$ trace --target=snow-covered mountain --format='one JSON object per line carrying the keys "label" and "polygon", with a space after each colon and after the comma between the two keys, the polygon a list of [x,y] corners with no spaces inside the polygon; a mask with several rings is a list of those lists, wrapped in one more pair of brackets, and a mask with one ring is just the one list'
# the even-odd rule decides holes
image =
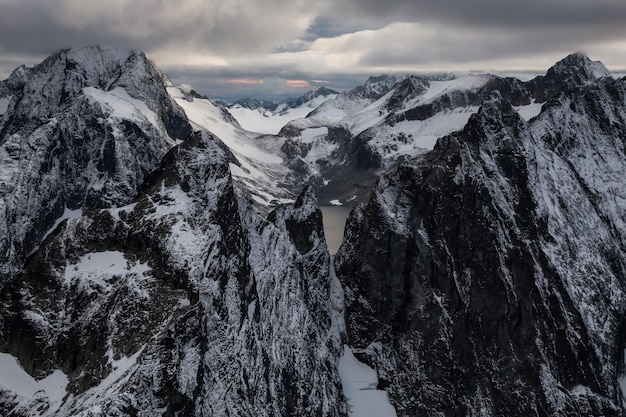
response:
{"label": "snow-covered mountain", "polygon": [[236,182],[251,190],[257,203],[262,206],[291,200],[303,183],[314,186],[322,203],[337,202],[350,205],[366,201],[377,176],[395,166],[405,158],[416,156],[431,150],[438,138],[461,129],[491,92],[497,90],[528,120],[537,115],[546,99],[561,91],[569,91],[609,74],[600,62],[593,62],[583,54],[573,54],[560,61],[544,75],[526,83],[514,78],[486,74],[439,80],[409,76],[402,78],[389,76],[371,77],[364,85],[339,94],[327,94],[328,89],[303,96],[292,108],[286,104],[272,111],[264,108],[251,109],[237,104],[227,109],[232,118],[225,114],[226,108],[207,99],[190,99],[179,92],[171,92],[197,125],[217,134],[231,149],[240,163],[232,168]]}
{"label": "snow-covered mountain", "polygon": [[193,131],[184,112],[166,92],[167,78],[140,52],[121,58],[115,50],[91,47],[77,50],[65,50],[51,56],[33,68],[19,67],[0,87],[3,114],[0,120],[0,286],[20,267],[25,258],[64,213],[114,206],[131,202],[145,176],[156,168],[167,151]]}
{"label": "snow-covered mountain", "polygon": [[[291,164],[305,165],[310,183],[316,184],[321,201],[339,199],[344,202],[360,202],[365,200],[377,175],[391,168],[405,158],[419,155],[432,149],[438,138],[461,129],[491,92],[497,90],[528,120],[540,112],[542,103],[559,92],[567,92],[608,75],[606,68],[599,62],[593,62],[583,54],[573,54],[560,61],[543,76],[524,83],[514,78],[491,75],[469,75],[455,79],[440,81],[410,76],[398,81],[390,89],[382,88],[374,89],[376,79],[369,80],[365,85],[343,93],[319,106],[305,118],[291,121],[280,132],[290,149],[301,150],[287,155]],[[385,88],[391,84],[389,78],[383,78]]]}
{"label": "snow-covered mountain", "polygon": [[[33,68],[20,67],[0,85],[0,412],[4,416],[309,416],[356,416],[362,411],[401,416],[623,416],[623,396],[617,381],[626,381],[623,358],[626,299],[626,85],[581,54],[573,54],[530,82],[484,74],[440,81],[412,76],[371,78],[364,86],[295,106],[308,112],[269,135],[244,127],[224,106],[194,92],[190,86],[175,86],[139,51],[124,56],[107,48],[92,47],[58,52]],[[332,260],[325,242],[318,200],[325,204],[332,198],[361,203],[351,213],[342,247]]]}
{"label": "snow-covered mountain", "polygon": [[[341,289],[333,273],[314,192],[307,187],[290,206],[281,206],[265,219],[251,206],[246,184],[232,182],[231,169],[263,183],[264,171],[247,169],[246,157],[257,161],[271,154],[249,156],[245,133],[227,111],[183,87],[177,88],[140,52],[122,58],[114,50],[94,47],[61,51],[33,68],[20,68],[0,87],[6,102],[0,127],[2,290],[0,294],[0,414],[4,416],[188,415],[345,416],[347,408],[338,371],[343,325]],[[222,141],[187,119],[187,112],[194,117],[194,106],[179,107],[178,102],[203,106],[198,120],[207,122],[227,140]]]}
{"label": "snow-covered mountain", "polygon": [[336,262],[337,275],[345,286],[348,340],[380,374],[399,416],[432,415],[621,416],[623,396],[616,381],[624,372],[623,354],[626,299],[626,180],[626,87],[623,81],[606,78],[549,100],[537,117],[527,123],[499,92],[493,92],[461,131],[439,139],[432,152],[403,163],[396,170],[380,178],[368,203],[353,211]]}

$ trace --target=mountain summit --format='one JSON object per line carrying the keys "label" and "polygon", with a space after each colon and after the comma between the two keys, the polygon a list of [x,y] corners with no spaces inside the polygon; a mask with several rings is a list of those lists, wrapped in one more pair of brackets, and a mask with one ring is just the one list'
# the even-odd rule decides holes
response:
{"label": "mountain summit", "polygon": [[133,52],[123,60],[115,50],[97,47],[59,51],[32,68],[19,68],[0,87],[8,106],[0,122],[0,252],[0,285],[20,267],[25,258],[49,231],[58,218],[67,213],[129,203],[135,196],[145,176],[156,168],[165,154],[177,141],[190,135],[192,130],[185,114],[166,91],[166,77],[141,52]]}
{"label": "mountain summit", "polygon": [[602,63],[598,61],[591,61],[584,53],[574,53],[566,57],[557,63],[548,70],[545,76],[539,76],[532,80],[526,83],[528,89],[532,91],[532,94],[538,101],[543,102],[560,92],[571,92],[581,86],[589,84],[599,79],[606,77],[610,77],[610,73]]}

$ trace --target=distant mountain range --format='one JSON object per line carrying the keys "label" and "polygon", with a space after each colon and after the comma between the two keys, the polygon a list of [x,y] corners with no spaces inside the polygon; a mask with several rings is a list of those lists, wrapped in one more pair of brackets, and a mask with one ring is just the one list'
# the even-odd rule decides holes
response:
{"label": "distant mountain range", "polygon": [[[95,47],[59,51],[32,68],[20,67],[0,84],[0,416],[354,416],[357,409],[382,410],[396,416],[619,416],[624,415],[626,295],[626,80],[612,77],[603,65],[578,52],[562,59],[542,76],[526,81],[487,74],[435,80],[421,77],[372,77],[363,85],[341,93],[323,88],[274,109],[250,102],[227,107],[197,93],[188,85],[176,86],[140,51],[121,57],[115,50]],[[320,206],[332,203],[353,206],[339,252],[332,258],[325,243]]]}
{"label": "distant mountain range", "polygon": [[280,101],[263,101],[253,98],[245,98],[236,101],[227,107],[238,106],[252,110],[259,109],[268,110],[274,112],[278,110],[283,111],[289,108],[293,108],[301,106],[313,100],[318,97],[324,97],[338,94],[338,92],[323,86],[315,90],[311,90],[297,98],[290,98]]}

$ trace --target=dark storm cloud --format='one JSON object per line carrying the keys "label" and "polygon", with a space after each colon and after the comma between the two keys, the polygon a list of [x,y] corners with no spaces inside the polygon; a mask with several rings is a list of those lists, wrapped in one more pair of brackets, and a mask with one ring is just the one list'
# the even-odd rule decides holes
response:
{"label": "dark storm cloud", "polygon": [[382,24],[397,21],[435,21],[479,28],[485,26],[503,28],[522,28],[545,27],[545,25],[566,26],[608,25],[616,29],[622,29],[626,16],[626,2],[619,0],[529,0],[523,1],[477,0],[472,1],[458,0],[419,0],[346,0],[336,5],[334,12],[344,19],[359,19],[365,21],[376,21]]}
{"label": "dark storm cloud", "polygon": [[88,27],[70,27],[57,20],[54,11],[55,3],[35,0],[23,0],[18,2],[0,1],[0,48],[7,53],[34,54],[47,54],[66,47],[80,46],[98,43],[114,45],[118,44],[127,45],[133,41],[123,34],[111,33],[103,28],[104,22],[96,22]]}
{"label": "dark storm cloud", "polygon": [[0,0],[0,36],[2,40],[1,49],[7,52],[34,53],[52,52],[64,46],[80,46],[94,43],[150,50],[169,45],[195,46],[200,50],[223,53],[248,52],[274,48],[274,43],[298,33],[297,26],[307,27],[297,20],[306,10],[304,1],[268,0],[261,2],[249,2],[242,0],[219,1],[199,0],[186,0],[174,2],[164,0],[150,1],[112,0],[100,3],[75,0],[60,0],[55,2],[44,0]]}
{"label": "dark storm cloud", "polygon": [[459,67],[481,69],[496,67],[527,69],[540,57],[542,63],[534,68],[545,68],[546,61],[559,59],[567,53],[592,47],[607,54],[618,65],[626,67],[626,57],[619,59],[621,50],[626,52],[626,33],[623,28],[626,17],[626,0],[531,0],[512,2],[497,0],[307,0],[185,0],[110,0],[97,2],[81,0],[0,0],[0,75],[5,76],[20,63],[33,64],[61,48],[100,44],[124,49],[142,49],[159,65],[171,72],[174,80],[192,76],[209,89],[209,77],[221,86],[234,78],[268,79],[274,77],[305,80],[314,85],[316,79],[329,80],[343,86],[347,84],[332,74],[342,73],[352,80],[352,86],[363,81],[365,74],[443,69],[454,71]]}
{"label": "dark storm cloud", "polygon": [[[626,41],[624,26],[626,19],[626,0],[530,0],[513,2],[498,0],[419,0],[345,0],[335,5],[326,18],[319,18],[331,28],[334,21],[340,27],[360,26],[369,28],[380,27],[397,22],[412,22],[439,29],[435,37],[415,39],[408,35],[404,42],[393,44],[381,37],[380,42],[385,47],[364,49],[366,56],[359,63],[364,65],[393,64],[416,64],[415,60],[435,59],[439,61],[452,63],[536,53],[574,51],[596,42],[617,41]],[[464,32],[463,36],[455,37],[446,32]],[[414,55],[419,50],[422,56]]]}
{"label": "dark storm cloud", "polygon": [[[579,27],[563,28],[549,27],[533,30],[511,29],[503,32],[493,29],[484,29],[479,32],[473,32],[460,28],[444,30],[433,29],[426,25],[422,28],[417,26],[400,33],[405,42],[391,36],[371,41],[370,47],[364,50],[357,64],[364,67],[396,66],[403,67],[435,66],[456,70],[462,65],[466,67],[473,62],[475,70],[496,70],[504,64],[505,69],[515,69],[515,64],[506,64],[507,60],[514,60],[523,66],[517,69],[527,68],[546,69],[545,65],[550,64],[570,53],[577,51],[588,52],[588,48],[597,49],[593,44],[601,39],[614,39],[612,32],[592,27]],[[551,55],[553,61],[533,64],[533,60],[542,55]],[[494,61],[493,66],[477,66],[486,61]],[[525,56],[528,62],[520,62]]]}
{"label": "dark storm cloud", "polygon": [[[309,2],[302,0],[269,0],[254,2],[239,0],[224,1],[190,0],[173,2],[164,0],[150,1],[111,0],[103,3],[104,7],[94,7],[98,3],[73,0],[0,0],[0,47],[1,51],[39,54],[52,52],[63,47],[98,43],[122,47],[137,48],[149,51],[165,46],[183,45],[197,48],[208,53],[231,54],[259,51],[301,51],[312,41],[321,37],[332,37],[365,29],[377,29],[395,21],[431,23],[461,27],[478,32],[490,29],[512,30],[522,32],[550,29],[563,29],[569,32],[584,32],[587,39],[623,36],[623,26],[626,19],[626,2],[621,0],[531,0],[512,2],[497,0],[420,0],[344,0],[340,2],[325,0]],[[310,21],[298,34],[296,19],[309,13]]]}
{"label": "dark storm cloud", "polygon": [[320,38],[332,38],[343,34],[356,32],[362,30],[371,28],[364,21],[359,24],[355,23],[351,24],[342,19],[338,19],[335,17],[325,16],[321,15],[316,17],[312,23],[308,28],[302,40],[311,41]]}
{"label": "dark storm cloud", "polygon": [[[328,19],[342,27],[353,25],[380,29],[375,37],[357,36],[344,42],[345,51],[362,51],[358,60],[354,61],[355,66],[379,68],[395,66],[419,68],[423,65],[453,68],[457,64],[497,60],[499,65],[508,58],[526,57],[530,62],[537,55],[550,55],[557,59],[568,53],[580,50],[597,49],[598,44],[626,42],[624,27],[626,20],[626,2],[619,0],[600,0],[591,2],[586,0],[529,0],[522,2],[510,2],[498,0],[419,0],[348,0],[338,3],[328,14]],[[404,30],[396,29],[395,34],[383,27],[395,22],[414,23]]]}
{"label": "dark storm cloud", "polygon": [[595,30],[589,33],[583,28],[560,29],[548,28],[533,31],[511,30],[505,32],[485,29],[478,33],[470,33],[464,30],[449,30],[445,33],[425,27],[423,31],[417,26],[402,32],[402,36],[408,41],[402,44],[398,39],[386,38],[380,42],[372,41],[369,48],[358,62],[364,66],[425,64],[434,62],[452,64],[452,65],[474,61],[489,60],[496,58],[501,60],[510,57],[530,55],[552,50],[562,53],[574,52],[580,49],[591,35],[597,35]]}

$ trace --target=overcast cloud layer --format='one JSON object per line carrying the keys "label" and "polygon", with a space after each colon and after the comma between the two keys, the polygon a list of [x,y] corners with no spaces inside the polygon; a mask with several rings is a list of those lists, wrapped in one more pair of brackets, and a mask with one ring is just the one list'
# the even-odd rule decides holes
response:
{"label": "overcast cloud layer", "polygon": [[500,0],[341,0],[256,0],[111,0],[96,2],[80,0],[0,0],[0,78],[4,79],[19,64],[33,65],[58,49],[96,44],[114,46],[121,50],[141,49],[177,82],[187,82],[208,95],[234,98],[249,95],[296,95],[317,84],[346,89],[362,82],[368,75],[383,73],[491,71],[496,72],[542,72],[569,52],[582,51],[614,70],[626,70],[626,0],[527,0],[523,2],[508,2]]}

